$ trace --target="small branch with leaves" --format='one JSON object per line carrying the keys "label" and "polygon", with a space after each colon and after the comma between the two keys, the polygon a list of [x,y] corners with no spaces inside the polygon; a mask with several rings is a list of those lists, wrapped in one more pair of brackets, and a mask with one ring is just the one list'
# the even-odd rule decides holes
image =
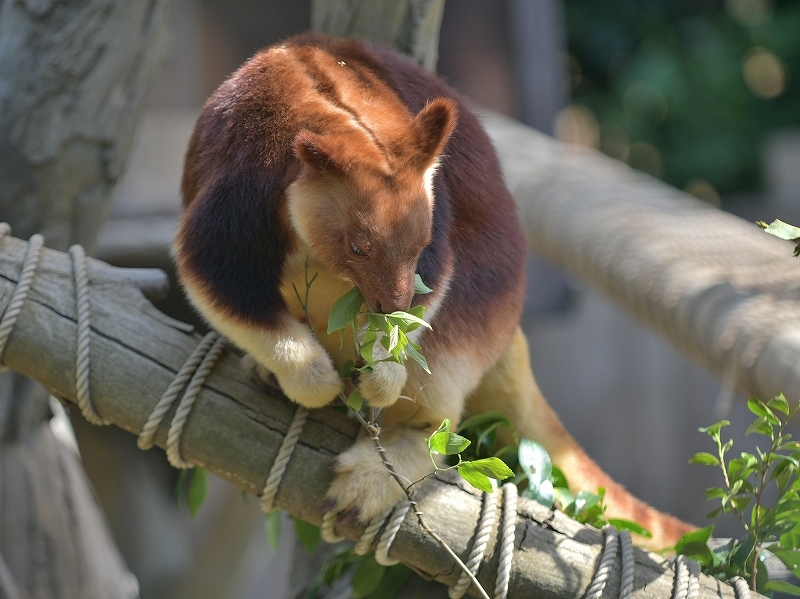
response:
{"label": "small branch with leaves", "polygon": [[[697,559],[706,573],[725,581],[739,575],[747,580],[751,589],[769,596],[774,592],[800,596],[800,581],[796,579],[800,571],[800,480],[797,475],[800,464],[800,443],[785,431],[786,424],[800,411],[800,403],[792,408],[782,393],[765,403],[757,398],[748,399],[748,408],[756,417],[747,429],[745,435],[758,434],[767,440],[766,451],[757,446],[755,454],[741,451],[739,457],[727,458],[733,447],[733,439],[722,442],[721,429],[731,424],[728,420],[722,420],[710,426],[698,429],[713,440],[716,446],[716,455],[706,452],[696,453],[689,462],[720,468],[725,486],[708,488],[706,493],[709,500],[719,500],[720,506],[709,514],[710,519],[725,513],[732,513],[740,520],[745,534],[720,546],[711,547],[709,543],[714,525],[686,534],[676,546],[676,552]],[[795,583],[771,579],[765,564],[768,554],[772,554],[784,564],[794,576]],[[768,506],[766,499],[770,494],[775,497]]]}

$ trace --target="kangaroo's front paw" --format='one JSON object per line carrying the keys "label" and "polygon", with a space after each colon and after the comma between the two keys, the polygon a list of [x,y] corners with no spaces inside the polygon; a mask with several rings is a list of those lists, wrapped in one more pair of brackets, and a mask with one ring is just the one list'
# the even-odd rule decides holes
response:
{"label": "kangaroo's front paw", "polygon": [[339,373],[335,370],[330,357],[316,341],[304,342],[289,340],[276,345],[273,355],[263,360],[255,359],[256,364],[252,370],[257,379],[267,383],[272,378],[269,373],[273,374],[283,392],[293,401],[307,408],[318,408],[326,405],[334,399],[342,388],[343,384]]}
{"label": "kangaroo's front paw", "polygon": [[404,365],[393,362],[379,362],[371,372],[362,372],[358,374],[356,383],[359,390],[371,406],[379,408],[389,407],[396,402],[400,395],[407,378],[407,372]]}
{"label": "kangaroo's front paw", "polygon": [[343,384],[339,374],[334,368],[329,358],[325,355],[325,359],[306,363],[282,371],[274,373],[284,393],[293,401],[307,408],[317,408],[325,406],[333,400],[342,388]]}
{"label": "kangaroo's front paw", "polygon": [[[373,440],[363,436],[349,449],[338,456],[333,464],[336,476],[327,493],[325,505],[343,514],[356,512],[358,520],[365,524],[375,517],[382,515],[390,508],[406,498],[406,493],[390,473],[377,452]],[[434,470],[430,460],[425,439],[427,435],[421,431],[401,429],[381,434],[381,444],[386,450],[387,458],[406,486],[421,479]]]}

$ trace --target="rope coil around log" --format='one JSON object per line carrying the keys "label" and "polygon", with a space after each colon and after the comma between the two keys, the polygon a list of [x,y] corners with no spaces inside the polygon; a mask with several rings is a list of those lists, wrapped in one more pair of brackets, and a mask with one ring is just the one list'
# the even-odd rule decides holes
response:
{"label": "rope coil around log", "polygon": [[[167,438],[167,453],[170,463],[177,468],[189,468],[193,465],[182,458],[179,447],[184,426],[201,389],[224,349],[225,339],[215,332],[210,332],[197,345],[154,407],[138,438],[140,449],[152,448],[155,433],[180,392],[186,386],[170,426]],[[91,400],[90,387],[90,359],[91,309],[86,256],[82,246],[74,245],[68,250],[72,262],[76,304],[77,347],[76,352],[76,395],[81,413],[91,424],[104,425],[111,423],[96,412]],[[631,599],[634,579],[634,557],[630,533],[609,526],[604,529],[604,547],[598,567],[583,599],[600,599],[616,559],[617,546],[621,551],[620,599]],[[0,360],[29,293],[41,256],[44,240],[40,234],[30,237],[16,287],[0,321]],[[509,483],[502,486],[503,508],[498,534],[499,562],[495,588],[495,599],[506,599],[508,590],[515,538],[517,511],[517,493],[515,484]],[[404,502],[369,523],[354,550],[361,556],[368,551],[379,531],[383,530],[376,548],[376,561],[384,566],[399,563],[388,555],[392,543],[410,508],[410,503]],[[261,506],[265,512],[272,511],[277,490],[308,416],[308,410],[299,405],[268,475],[262,493]],[[473,575],[477,573],[484,556],[494,523],[497,503],[495,493],[484,493],[484,500],[467,564]],[[696,599],[699,591],[699,564],[679,555],[675,562],[675,575],[672,599]],[[337,513],[329,510],[323,517],[321,528],[322,537],[329,542],[337,542],[343,539],[334,530]],[[465,571],[449,592],[450,599],[459,599],[467,590],[471,581]],[[731,580],[737,599],[750,599],[751,593],[745,580],[737,577]],[[11,229],[7,223],[0,223],[0,242],[10,233]]]}

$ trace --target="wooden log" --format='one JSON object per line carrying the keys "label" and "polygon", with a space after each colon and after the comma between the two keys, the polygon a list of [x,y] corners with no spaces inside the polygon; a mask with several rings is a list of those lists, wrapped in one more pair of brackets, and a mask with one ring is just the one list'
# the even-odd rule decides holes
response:
{"label": "wooden log", "polygon": [[[185,326],[158,312],[135,286],[102,278],[103,265],[90,259],[89,268],[92,315],[91,350],[91,391],[96,409],[104,418],[137,435],[159,398],[200,339]],[[296,407],[285,399],[265,395],[242,369],[240,356],[229,350],[207,380],[188,420],[180,445],[184,457],[226,479],[249,493],[259,494]],[[4,364],[41,382],[53,394],[74,402],[76,330],[71,263],[66,254],[46,249],[28,298],[2,358]],[[509,593],[510,598],[533,596],[549,598],[579,597],[586,591],[599,560],[601,534],[522,498],[518,507],[516,546]],[[331,480],[330,460],[353,442],[359,425],[332,408],[312,412],[290,462],[276,498],[276,505],[303,519],[318,524],[322,521],[317,505]],[[477,521],[482,497],[457,478],[439,476],[419,486],[419,501],[430,523],[458,554],[465,556]],[[409,513],[393,544],[391,554],[425,577],[453,585],[460,572],[440,545],[420,529],[414,515]],[[669,563],[660,557],[637,549],[634,598],[671,596],[673,573]],[[8,237],[0,248],[0,310],[5,310],[18,277],[26,247],[25,242]],[[478,578],[486,588],[493,588],[498,558],[493,537]],[[703,575],[700,597],[734,597],[731,588]],[[156,433],[156,444],[164,446],[171,413]],[[619,588],[619,568],[613,569],[606,596]],[[354,523],[339,531],[348,538],[357,539],[361,529]]]}
{"label": "wooden log", "polygon": [[792,257],[792,246],[766,234],[753,224],[731,215],[589,148],[566,145],[506,117],[483,110],[482,116],[500,157],[507,184],[515,198],[529,243],[552,261],[598,287],[732,387],[767,400],[780,390],[795,402],[800,396],[800,261]]}

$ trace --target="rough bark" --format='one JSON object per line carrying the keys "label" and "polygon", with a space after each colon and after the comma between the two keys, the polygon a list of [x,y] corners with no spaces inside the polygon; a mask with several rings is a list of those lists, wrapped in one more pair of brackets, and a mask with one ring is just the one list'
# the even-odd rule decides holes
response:
{"label": "rough bark", "polygon": [[0,7],[0,152],[0,209],[4,220],[12,224],[16,233],[24,238],[36,232],[44,234],[53,248],[65,249],[74,242],[91,249],[105,214],[111,191],[124,168],[148,84],[165,48],[172,0],[145,2],[102,0],[59,2],[52,0],[5,0]]}
{"label": "rough bark", "polygon": [[[106,276],[102,263],[90,261],[92,320],[92,365],[91,388],[96,409],[103,416],[131,433],[138,433],[161,394],[200,339],[184,325],[159,313],[136,288]],[[266,396],[250,381],[235,353],[226,352],[208,379],[188,420],[180,445],[184,458],[206,468],[250,493],[259,493],[296,407],[284,399]],[[51,393],[74,402],[76,330],[71,268],[68,258],[60,252],[47,250],[3,358],[4,364],[40,381]],[[585,592],[600,556],[600,534],[523,498],[518,508],[516,549],[508,597],[578,597]],[[318,524],[322,518],[317,508],[332,475],[326,464],[354,441],[358,425],[333,409],[313,411],[292,457],[275,503],[295,516]],[[460,555],[466,554],[480,507],[480,497],[457,479],[441,477],[420,486],[420,503],[431,524]],[[390,552],[424,576],[450,585],[459,574],[447,553],[419,527],[413,514],[408,514]],[[672,571],[668,563],[657,556],[636,549],[636,576],[634,598],[669,597],[672,591]],[[25,243],[9,237],[0,252],[0,311],[5,309],[18,276],[25,250]],[[479,578],[485,586],[492,589],[497,562],[492,539]],[[732,589],[703,576],[700,597],[733,597]],[[156,444],[164,446],[171,413],[156,434]],[[608,585],[608,597],[618,589],[619,573],[615,568]],[[361,530],[353,523],[339,532],[354,540]]]}
{"label": "rough bark", "polygon": [[312,0],[311,30],[339,37],[356,37],[382,43],[412,57],[421,65],[431,71],[435,71],[438,54],[439,32],[444,6],[444,0],[397,0],[387,1],[365,0]]}
{"label": "rough bark", "polygon": [[[103,0],[57,2],[53,0],[5,0],[0,6],[0,214],[21,236],[43,231],[53,246],[63,249],[75,241],[91,248],[109,202],[111,189],[123,170],[149,79],[164,49],[172,0],[144,2]],[[119,598],[137,596],[136,583],[120,558],[84,476],[73,455],[53,437],[47,422],[50,416],[47,392],[14,373],[0,374],[0,460],[3,484],[0,510],[0,590],[8,597]]]}

